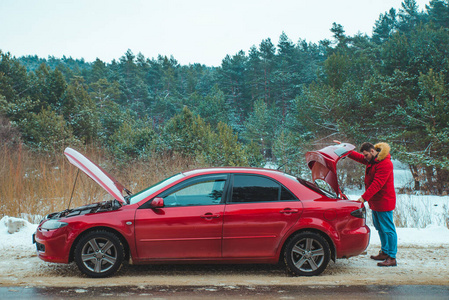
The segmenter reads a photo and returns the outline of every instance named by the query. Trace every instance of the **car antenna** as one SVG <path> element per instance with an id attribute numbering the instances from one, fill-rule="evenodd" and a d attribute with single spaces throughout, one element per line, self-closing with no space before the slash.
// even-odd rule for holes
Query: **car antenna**
<path id="1" fill-rule="evenodd" d="M 279 170 L 287 164 L 287 162 L 285 162 L 285 163 L 279 166 L 278 166 L 277 170 Z"/>
<path id="2" fill-rule="evenodd" d="M 67 211 L 69 208 L 71 203 L 75 188 L 76 184 L 80 169 L 78 169 L 77 173 L 73 187 L 71 195 L 68 206 Z"/>

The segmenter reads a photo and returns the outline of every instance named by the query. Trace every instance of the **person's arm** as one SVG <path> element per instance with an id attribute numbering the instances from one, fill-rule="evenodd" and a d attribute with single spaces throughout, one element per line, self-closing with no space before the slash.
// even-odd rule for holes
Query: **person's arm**
<path id="1" fill-rule="evenodd" d="M 363 154 L 359 153 L 355 151 L 353 151 L 347 156 L 357 162 L 361 163 L 365 165 L 369 164 L 368 163 L 365 159 Z"/>
<path id="2" fill-rule="evenodd" d="M 372 182 L 369 187 L 362 196 L 362 197 L 365 201 L 369 201 L 385 184 L 393 171 L 393 166 L 391 160 L 387 160 L 382 162 L 381 162 L 376 171 L 374 175 L 374 178 Z"/>
<path id="3" fill-rule="evenodd" d="M 365 160 L 363 155 L 355 151 L 353 151 L 347 156 L 350 158 L 358 162 L 366 165 L 369 163 Z M 341 144 L 341 141 L 337 140 L 333 140 L 334 143 Z"/>
<path id="4" fill-rule="evenodd" d="M 365 160 L 363 155 L 355 151 L 353 151 L 347 156 L 350 158 L 358 162 L 366 165 L 367 164 L 368 164 L 366 160 Z M 357 201 L 363 203 L 366 201 L 363 197 L 362 195 Z M 338 144 L 340 144 L 342 143 L 338 140 L 337 140 L 332 141 Z"/>

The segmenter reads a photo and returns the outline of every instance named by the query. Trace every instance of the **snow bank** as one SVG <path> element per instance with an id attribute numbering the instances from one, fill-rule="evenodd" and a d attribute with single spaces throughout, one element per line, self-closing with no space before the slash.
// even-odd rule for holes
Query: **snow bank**
<path id="1" fill-rule="evenodd" d="M 26 250 L 34 249 L 35 247 L 32 243 L 32 235 L 36 230 L 37 226 L 36 224 L 32 224 L 27 221 L 23 219 L 16 218 L 5 216 L 0 221 L 0 251 L 6 249 L 10 250 L 13 249 L 17 250 L 21 249 Z M 12 233 L 9 232 L 12 231 Z"/>
<path id="2" fill-rule="evenodd" d="M 17 218 L 11 217 L 6 217 L 2 219 L 2 220 L 6 226 L 8 230 L 7 230 L 9 234 L 13 234 L 13 233 L 17 232 L 26 225 L 25 220 Z"/>
<path id="3" fill-rule="evenodd" d="M 442 226 L 431 225 L 425 228 L 396 228 L 398 237 L 398 246 L 401 247 L 424 247 L 433 246 L 431 247 L 440 246 L 445 246 L 449 245 L 449 229 Z M 369 226 L 371 230 L 370 245 L 381 245 L 380 240 L 377 232 L 374 226 Z"/>

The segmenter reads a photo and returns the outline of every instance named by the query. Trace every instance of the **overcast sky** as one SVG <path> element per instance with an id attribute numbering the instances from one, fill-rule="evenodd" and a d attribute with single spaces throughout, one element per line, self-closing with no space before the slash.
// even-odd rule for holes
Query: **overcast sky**
<path id="1" fill-rule="evenodd" d="M 373 26 L 379 15 L 393 7 L 399 10 L 402 0 L 229 0 L 223 1 L 203 0 L 50 0 L 0 0 L 0 50 L 8 52 L 17 57 L 24 55 L 37 55 L 44 58 L 49 56 L 83 58 L 87 61 L 94 61 L 97 57 L 106 62 L 121 58 L 129 48 L 136 54 L 140 52 L 147 58 L 155 58 L 160 54 L 174 57 L 180 64 L 198 63 L 214 66 L 220 65 L 223 58 L 228 54 L 232 55 L 241 50 L 247 52 L 252 45 L 259 45 L 263 39 L 271 38 L 273 44 L 277 44 L 283 30 L 295 44 L 299 39 L 315 42 L 333 37 L 330 31 L 333 22 L 343 25 L 347 35 L 353 35 L 359 32 L 371 35 Z M 417 0 L 420 10 L 424 9 L 429 0 Z"/>

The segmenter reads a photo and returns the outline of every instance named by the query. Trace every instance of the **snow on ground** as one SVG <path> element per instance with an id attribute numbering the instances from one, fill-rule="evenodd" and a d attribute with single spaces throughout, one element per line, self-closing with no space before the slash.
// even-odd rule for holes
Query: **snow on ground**
<path id="1" fill-rule="evenodd" d="M 32 242 L 32 234 L 36 231 L 37 225 L 33 224 L 21 219 L 8 217 L 7 216 L 0 219 L 0 251 L 12 251 L 19 256 L 23 253 L 25 255 L 35 251 L 35 246 Z M 404 246 L 416 246 L 425 247 L 430 245 L 433 246 L 449 246 L 449 229 L 445 227 L 436 225 L 430 225 L 425 228 L 397 228 L 398 238 L 398 244 Z M 24 226 L 19 231 L 12 234 L 9 233 L 7 223 L 10 220 L 24 222 Z M 371 224 L 370 228 L 372 232 L 370 239 L 370 245 L 380 245 L 380 241 L 375 229 Z"/>
<path id="2" fill-rule="evenodd" d="M 373 227 L 368 251 L 358 256 L 347 259 L 340 259 L 335 262 L 331 262 L 325 272 L 318 277 L 292 277 L 286 276 L 284 268 L 279 266 L 255 265 L 192 265 L 186 266 L 172 265 L 124 266 L 114 277 L 93 280 L 82 275 L 74 263 L 68 265 L 48 263 L 37 258 L 35 247 L 31 242 L 31 237 L 37 225 L 26 222 L 20 230 L 12 234 L 8 233 L 7 216 L 0 221 L 0 286 L 57 287 L 123 286 L 124 282 L 128 285 L 149 286 L 233 286 L 302 285 L 308 286 L 327 285 L 408 285 L 413 284 L 430 285 L 449 285 L 449 229 L 441 226 L 431 225 L 425 228 L 398 228 L 399 243 L 398 248 L 398 266 L 394 268 L 379 268 L 376 261 L 371 260 L 369 256 L 378 252 L 381 247 L 378 236 Z"/>

